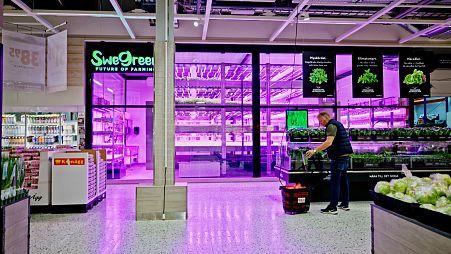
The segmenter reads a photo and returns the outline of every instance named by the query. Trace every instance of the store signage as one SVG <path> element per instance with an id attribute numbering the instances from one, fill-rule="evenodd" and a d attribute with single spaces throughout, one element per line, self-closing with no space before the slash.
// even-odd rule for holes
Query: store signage
<path id="1" fill-rule="evenodd" d="M 303 52 L 303 97 L 310 98 L 316 98 L 335 97 L 335 55 L 325 52 Z"/>
<path id="2" fill-rule="evenodd" d="M 33 91 L 43 91 L 45 86 L 45 53 L 46 39 L 39 37 L 8 31 L 3 29 L 2 32 L 3 54 L 3 84 L 9 89 L 32 92 Z"/>
<path id="3" fill-rule="evenodd" d="M 286 128 L 287 130 L 295 128 L 295 129 L 304 128 L 308 128 L 308 111 L 306 110 L 287 110 L 286 113 Z"/>
<path id="4" fill-rule="evenodd" d="M 83 158 L 55 158 L 54 161 L 54 165 L 57 166 L 81 166 L 85 165 L 85 159 Z"/>
<path id="5" fill-rule="evenodd" d="M 67 30 L 51 36 L 47 38 L 47 43 L 48 47 L 47 52 L 47 92 L 51 93 L 61 91 L 67 90 Z"/>
<path id="6" fill-rule="evenodd" d="M 140 73 L 152 73 L 154 69 L 153 45 L 149 43 L 126 43 L 104 42 L 88 42 L 86 45 L 86 66 L 88 71 L 93 72 L 117 72 Z"/>
<path id="7" fill-rule="evenodd" d="M 401 55 L 399 59 L 399 65 L 400 87 L 400 97 L 405 98 L 411 98 L 430 97 L 430 75 L 429 71 L 430 69 L 428 65 L 427 56 L 423 54 L 424 55 Z"/>
<path id="8" fill-rule="evenodd" d="M 378 54 L 365 54 L 355 53 L 352 57 L 352 89 L 354 98 L 383 98 L 383 64 L 382 55 Z"/>
<path id="9" fill-rule="evenodd" d="M 436 68 L 447 69 L 451 69 L 451 54 L 444 54 L 442 55 L 438 55 L 434 56 L 434 59 L 436 59 Z"/>

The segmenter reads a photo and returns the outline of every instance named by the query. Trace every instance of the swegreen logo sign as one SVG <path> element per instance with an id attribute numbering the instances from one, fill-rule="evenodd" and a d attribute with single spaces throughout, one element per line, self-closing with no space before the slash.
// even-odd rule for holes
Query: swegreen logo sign
<path id="1" fill-rule="evenodd" d="M 100 50 L 94 50 L 92 53 L 92 57 L 90 61 L 95 68 L 96 72 L 133 72 L 153 72 L 154 68 L 154 58 L 147 56 L 133 56 L 130 51 L 124 51 L 120 52 L 117 56 L 104 56 Z"/>

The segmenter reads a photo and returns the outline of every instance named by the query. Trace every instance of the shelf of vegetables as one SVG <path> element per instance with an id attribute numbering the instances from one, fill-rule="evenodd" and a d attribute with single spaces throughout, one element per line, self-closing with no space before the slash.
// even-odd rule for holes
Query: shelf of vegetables
<path id="1" fill-rule="evenodd" d="M 451 144 L 450 139 L 450 128 L 413 128 L 409 129 L 349 129 L 351 142 L 355 153 L 351 155 L 348 173 L 351 189 L 351 200 L 367 200 L 371 198 L 367 190 L 373 188 L 377 181 L 403 176 L 400 170 L 403 164 L 421 176 L 428 176 L 432 173 L 446 173 L 451 172 L 451 156 L 448 152 Z M 318 153 L 313 157 L 307 160 L 303 154 L 309 149 L 317 148 L 325 139 L 325 129 L 292 129 L 287 132 L 287 140 L 282 142 L 276 157 L 276 176 L 289 183 L 300 183 L 317 187 L 312 194 L 313 201 L 328 200 L 329 188 L 327 181 L 330 167 L 330 162 L 325 153 Z"/>
<path id="2" fill-rule="evenodd" d="M 372 218 L 373 249 L 381 248 L 379 231 L 384 228 L 383 223 L 393 224 L 394 223 L 403 224 L 403 228 L 415 227 L 415 235 L 412 235 L 408 232 L 400 232 L 395 228 L 391 227 L 391 232 L 383 232 L 387 236 L 391 236 L 389 241 L 398 241 L 403 238 L 403 245 L 409 247 L 408 245 L 414 246 L 419 254 L 423 250 L 429 253 L 447 253 L 451 247 L 451 177 L 447 174 L 432 174 L 428 177 L 411 176 L 412 172 L 406 174 L 407 176 L 389 181 L 381 181 L 377 183 L 373 191 L 371 191 L 375 205 L 372 208 Z M 421 238 L 425 240 L 419 247 L 415 240 L 417 238 Z"/>

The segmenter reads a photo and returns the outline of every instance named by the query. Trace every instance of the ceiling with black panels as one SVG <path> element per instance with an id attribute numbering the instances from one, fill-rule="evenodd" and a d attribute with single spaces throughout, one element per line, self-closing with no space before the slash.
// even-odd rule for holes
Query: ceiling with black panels
<path id="1" fill-rule="evenodd" d="M 110 0 L 21 0 L 26 4 L 32 9 L 53 10 L 70 10 L 93 11 L 115 11 L 111 4 Z M 118 0 L 118 2 L 124 12 L 128 12 L 137 9 L 143 9 L 149 12 L 155 12 L 155 6 L 156 0 Z M 13 6 L 19 9 L 21 9 L 10 0 L 4 0 L 4 4 Z"/>
<path id="2" fill-rule="evenodd" d="M 381 40 L 390 40 L 402 43 L 416 39 L 432 39 L 436 42 L 448 42 L 451 38 L 451 0 L 264 0 L 174 0 L 176 16 L 174 24 L 178 38 L 185 37 L 189 41 L 199 36 L 204 42 L 207 37 L 215 37 L 220 39 L 227 36 L 237 38 L 237 35 L 226 35 L 227 25 L 238 26 L 243 30 L 248 29 L 243 34 L 247 34 L 259 28 L 261 32 L 249 36 L 248 40 L 257 40 L 261 34 L 270 35 L 270 43 L 279 37 L 289 40 L 287 34 L 293 30 L 288 24 L 301 23 L 314 35 L 320 30 L 325 35 L 310 36 L 316 40 L 330 40 L 330 36 L 337 44 L 342 40 L 339 33 L 344 26 L 361 26 L 366 28 L 361 31 L 374 29 L 387 35 L 383 39 L 378 35 L 373 38 Z M 131 38 L 135 38 L 133 30 L 137 31 L 138 37 L 150 34 L 155 23 L 156 0 L 4 0 L 4 10 L 5 22 L 12 26 L 30 26 L 35 27 L 44 26 L 46 31 L 51 27 L 67 21 L 67 29 L 76 34 L 99 34 L 109 27 L 123 25 Z M 289 16 L 301 5 L 303 6 L 297 17 Z M 19 7 L 22 3 L 26 4 L 31 10 L 26 11 Z M 116 29 L 107 35 L 118 36 L 120 32 Z M 386 8 L 395 2 L 400 4 L 393 8 Z M 97 22 L 98 26 L 92 27 L 86 24 Z M 410 35 L 415 36 L 404 41 L 405 37 Z M 207 31 L 209 22 L 211 26 L 210 32 Z M 379 24 L 380 30 L 372 24 Z M 197 31 L 199 25 L 204 31 Z M 48 20 L 49 26 L 42 19 Z M 221 31 L 220 36 L 214 31 Z M 352 32 L 343 37 L 349 37 Z M 207 8 L 211 13 L 206 13 Z M 278 27 L 282 27 L 278 33 Z"/>
<path id="3" fill-rule="evenodd" d="M 386 5 L 391 3 L 393 0 L 309 0 L 304 11 L 309 13 L 311 17 L 336 17 L 367 18 L 374 14 Z M 293 10 L 302 0 L 212 0 L 212 7 L 211 14 L 234 15 L 271 16 L 288 16 Z M 115 11 L 109 0 L 21 0 L 32 9 L 55 10 L 74 10 L 97 11 Z M 451 8 L 415 8 L 401 7 L 393 9 L 386 14 L 391 17 L 416 18 L 441 19 L 445 19 L 451 16 Z M 123 11 L 124 12 L 142 11 L 154 13 L 155 9 L 156 0 L 117 0 Z M 182 14 L 205 14 L 207 0 L 175 0 L 177 7 L 177 13 Z M 436 6 L 441 5 L 451 5 L 451 0 L 406 0 L 403 5 L 412 5 L 419 4 L 423 6 L 432 5 Z M 10 0 L 5 0 L 5 5 L 10 5 L 20 9 Z"/>

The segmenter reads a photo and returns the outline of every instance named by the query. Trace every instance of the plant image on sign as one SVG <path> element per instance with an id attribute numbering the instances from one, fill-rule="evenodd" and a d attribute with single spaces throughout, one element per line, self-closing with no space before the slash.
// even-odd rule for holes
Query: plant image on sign
<path id="1" fill-rule="evenodd" d="M 423 72 L 423 71 L 415 69 L 414 70 L 412 74 L 405 75 L 407 76 L 404 79 L 403 83 L 409 85 L 420 85 L 426 82 L 426 77 Z"/>
<path id="2" fill-rule="evenodd" d="M 357 83 L 362 84 L 371 84 L 376 83 L 378 82 L 377 75 L 375 74 L 370 72 L 370 69 L 367 69 L 358 79 Z"/>
<path id="3" fill-rule="evenodd" d="M 313 70 L 310 74 L 309 78 L 310 82 L 314 83 L 315 84 L 319 84 L 326 83 L 328 80 L 327 74 L 325 70 L 321 68 L 315 68 L 317 69 L 313 69 Z"/>

